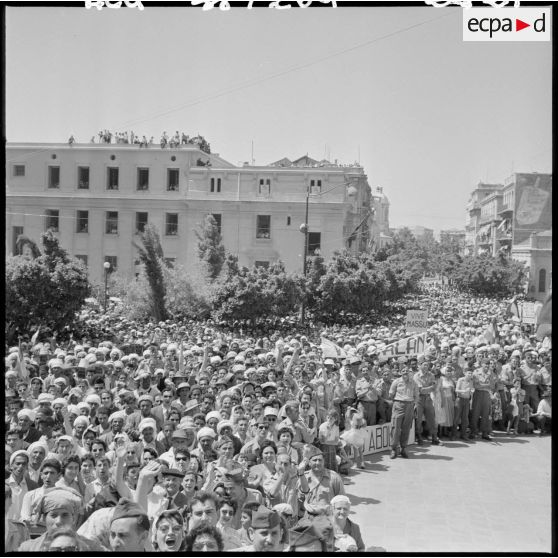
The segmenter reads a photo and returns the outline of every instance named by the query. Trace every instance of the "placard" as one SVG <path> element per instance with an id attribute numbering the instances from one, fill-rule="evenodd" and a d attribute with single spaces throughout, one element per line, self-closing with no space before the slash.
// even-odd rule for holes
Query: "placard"
<path id="1" fill-rule="evenodd" d="M 522 307 L 522 322 L 526 324 L 535 324 L 536 320 L 535 302 L 523 302 Z"/>
<path id="2" fill-rule="evenodd" d="M 419 333 L 426 332 L 428 328 L 428 311 L 424 310 L 407 310 L 405 325 L 406 331 L 409 333 Z"/>
<path id="3" fill-rule="evenodd" d="M 365 441 L 363 455 L 368 455 L 377 453 L 388 450 L 391 450 L 391 423 L 388 422 L 381 425 L 369 426 L 362 429 L 364 431 Z M 409 446 L 415 444 L 415 421 L 414 418 L 409 435 L 408 444 Z"/>
<path id="4" fill-rule="evenodd" d="M 420 333 L 397 341 L 387 346 L 377 353 L 378 356 L 389 357 L 387 358 L 405 355 L 406 356 L 411 356 L 423 354 L 425 352 L 426 344 L 426 333 Z"/>

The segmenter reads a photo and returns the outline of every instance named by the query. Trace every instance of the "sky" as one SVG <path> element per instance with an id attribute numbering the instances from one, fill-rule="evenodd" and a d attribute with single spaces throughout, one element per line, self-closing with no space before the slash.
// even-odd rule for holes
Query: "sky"
<path id="1" fill-rule="evenodd" d="M 551 172 L 551 110 L 552 50 L 550 42 L 462 42 L 462 8 L 406 7 L 376 7 L 372 1 L 365 7 L 328 7 L 282 10 L 264 8 L 203 11 L 201 7 L 157 7 L 87 10 L 83 7 L 6 7 L 6 141 L 11 142 L 65 142 L 72 133 L 78 142 L 88 142 L 99 130 L 130 131 L 158 139 L 163 131 L 203 135 L 217 154 L 237 165 L 254 157 L 255 165 L 266 165 L 284 157 L 295 159 L 303 155 L 345 163 L 360 162 L 373 189 L 380 185 L 390 201 L 390 226 L 423 226 L 435 229 L 464 228 L 466 200 L 479 181 L 501 183 L 514 172 Z"/>

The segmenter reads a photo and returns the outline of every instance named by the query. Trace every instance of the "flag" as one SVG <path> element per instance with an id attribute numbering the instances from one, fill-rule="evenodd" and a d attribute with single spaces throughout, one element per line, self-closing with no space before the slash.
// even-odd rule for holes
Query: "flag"
<path id="1" fill-rule="evenodd" d="M 495 317 L 485 331 L 483 335 L 484 338 L 488 344 L 493 344 L 498 342 L 499 336 L 496 320 Z"/>
<path id="2" fill-rule="evenodd" d="M 538 339 L 542 339 L 547 336 L 551 335 L 552 317 L 552 294 L 549 295 L 544 304 L 537 317 L 536 324 L 537 325 L 536 336 Z"/>
<path id="3" fill-rule="evenodd" d="M 518 295 L 515 295 L 509 303 L 506 309 L 506 317 L 512 317 L 513 320 L 519 322 L 521 317 L 521 313 L 516 299 Z"/>
<path id="4" fill-rule="evenodd" d="M 37 341 L 40 329 L 40 326 L 39 326 L 36 331 L 31 338 L 30 343 L 32 348 L 37 342 Z"/>
<path id="5" fill-rule="evenodd" d="M 320 348 L 322 349 L 322 353 L 324 358 L 336 358 L 340 359 L 343 358 L 347 358 L 347 353 L 338 345 L 322 336 Z"/>
<path id="6" fill-rule="evenodd" d="M 182 375 L 184 371 L 184 362 L 183 347 L 183 343 L 182 338 L 180 341 L 178 355 L 178 367 L 179 375 Z"/>

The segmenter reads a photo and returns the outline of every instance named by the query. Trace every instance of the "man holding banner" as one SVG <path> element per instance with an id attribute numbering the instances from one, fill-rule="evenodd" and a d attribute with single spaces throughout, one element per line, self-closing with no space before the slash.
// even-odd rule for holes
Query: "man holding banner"
<path id="1" fill-rule="evenodd" d="M 390 459 L 396 459 L 399 446 L 401 458 L 409 458 L 406 449 L 414 415 L 414 409 L 419 399 L 419 390 L 417 384 L 410 376 L 408 367 L 403 367 L 400 371 L 400 377 L 393 381 L 389 391 L 389 398 L 393 400 L 392 416 L 391 423 L 391 450 Z"/>

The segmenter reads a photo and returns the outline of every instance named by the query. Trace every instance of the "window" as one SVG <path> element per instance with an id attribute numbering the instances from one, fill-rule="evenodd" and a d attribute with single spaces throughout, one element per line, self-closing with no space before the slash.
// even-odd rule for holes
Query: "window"
<path id="1" fill-rule="evenodd" d="M 255 261 L 255 267 L 259 267 L 266 268 L 266 270 L 269 266 L 269 261 Z"/>
<path id="2" fill-rule="evenodd" d="M 19 236 L 23 234 L 24 230 L 25 229 L 21 226 L 13 226 L 12 231 L 12 254 L 14 255 L 18 254 L 17 243 Z"/>
<path id="3" fill-rule="evenodd" d="M 108 272 L 109 274 L 117 270 L 117 256 L 105 256 L 105 262 L 108 262 L 110 265 L 110 269 L 109 267 Z"/>
<path id="4" fill-rule="evenodd" d="M 544 269 L 540 269 L 539 272 L 539 280 L 538 291 L 541 292 L 546 292 L 546 270 Z"/>
<path id="5" fill-rule="evenodd" d="M 146 212 L 136 212 L 136 233 L 139 234 L 143 233 L 146 225 L 148 222 L 148 213 Z"/>
<path id="6" fill-rule="evenodd" d="M 179 187 L 179 169 L 167 169 L 167 191 L 178 191 Z"/>
<path id="7" fill-rule="evenodd" d="M 118 190 L 119 186 L 119 167 L 109 167 L 107 170 L 107 190 Z"/>
<path id="8" fill-rule="evenodd" d="M 110 212 L 106 212 L 106 226 L 105 230 L 106 234 L 118 234 L 118 212 L 112 211 L 108 211 Z"/>
<path id="9" fill-rule="evenodd" d="M 270 194 L 271 184 L 271 180 L 268 178 L 260 178 L 259 181 L 259 185 L 258 194 L 261 195 L 268 195 Z"/>
<path id="10" fill-rule="evenodd" d="M 211 178 L 210 181 L 210 192 L 215 192 L 220 193 L 221 191 L 221 178 Z"/>
<path id="11" fill-rule="evenodd" d="M 84 266 L 87 267 L 88 263 L 88 256 L 86 255 L 75 255 L 75 258 L 83 262 Z"/>
<path id="12" fill-rule="evenodd" d="M 308 255 L 314 255 L 316 251 L 319 251 L 321 247 L 321 233 L 317 232 L 308 232 Z"/>
<path id="13" fill-rule="evenodd" d="M 60 188 L 60 166 L 48 166 L 48 188 Z"/>
<path id="14" fill-rule="evenodd" d="M 222 219 L 222 215 L 220 214 L 212 214 L 213 219 L 214 218 L 220 234 L 221 234 Z"/>
<path id="15" fill-rule="evenodd" d="M 178 214 L 174 213 L 166 213 L 165 224 L 165 234 L 168 236 L 174 236 L 178 234 Z"/>
<path id="16" fill-rule="evenodd" d="M 14 165 L 13 168 L 13 176 L 16 177 L 21 177 L 25 176 L 25 165 Z"/>
<path id="17" fill-rule="evenodd" d="M 139 168 L 137 171 L 137 191 L 143 191 L 148 190 L 149 186 L 149 168 Z"/>
<path id="18" fill-rule="evenodd" d="M 59 210 L 47 209 L 45 213 L 46 215 L 45 230 L 52 229 L 57 233 L 59 229 Z"/>
<path id="19" fill-rule="evenodd" d="M 289 215 L 287 218 L 287 226 L 290 226 L 291 224 L 291 218 Z"/>
<path id="20" fill-rule="evenodd" d="M 82 166 L 78 167 L 78 189 L 89 189 L 89 167 L 85 167 Z"/>
<path id="21" fill-rule="evenodd" d="M 316 194 L 321 193 L 322 182 L 321 179 L 312 179 L 310 182 L 310 193 L 312 194 Z"/>
<path id="22" fill-rule="evenodd" d="M 174 268 L 176 258 L 172 258 L 171 257 L 167 258 L 164 258 L 165 264 L 166 264 L 168 268 Z"/>
<path id="23" fill-rule="evenodd" d="M 256 238 L 261 239 L 270 239 L 270 227 L 271 215 L 258 215 L 257 218 L 256 234 Z"/>
<path id="24" fill-rule="evenodd" d="M 88 233 L 88 210 L 77 210 L 76 229 L 76 233 Z"/>

